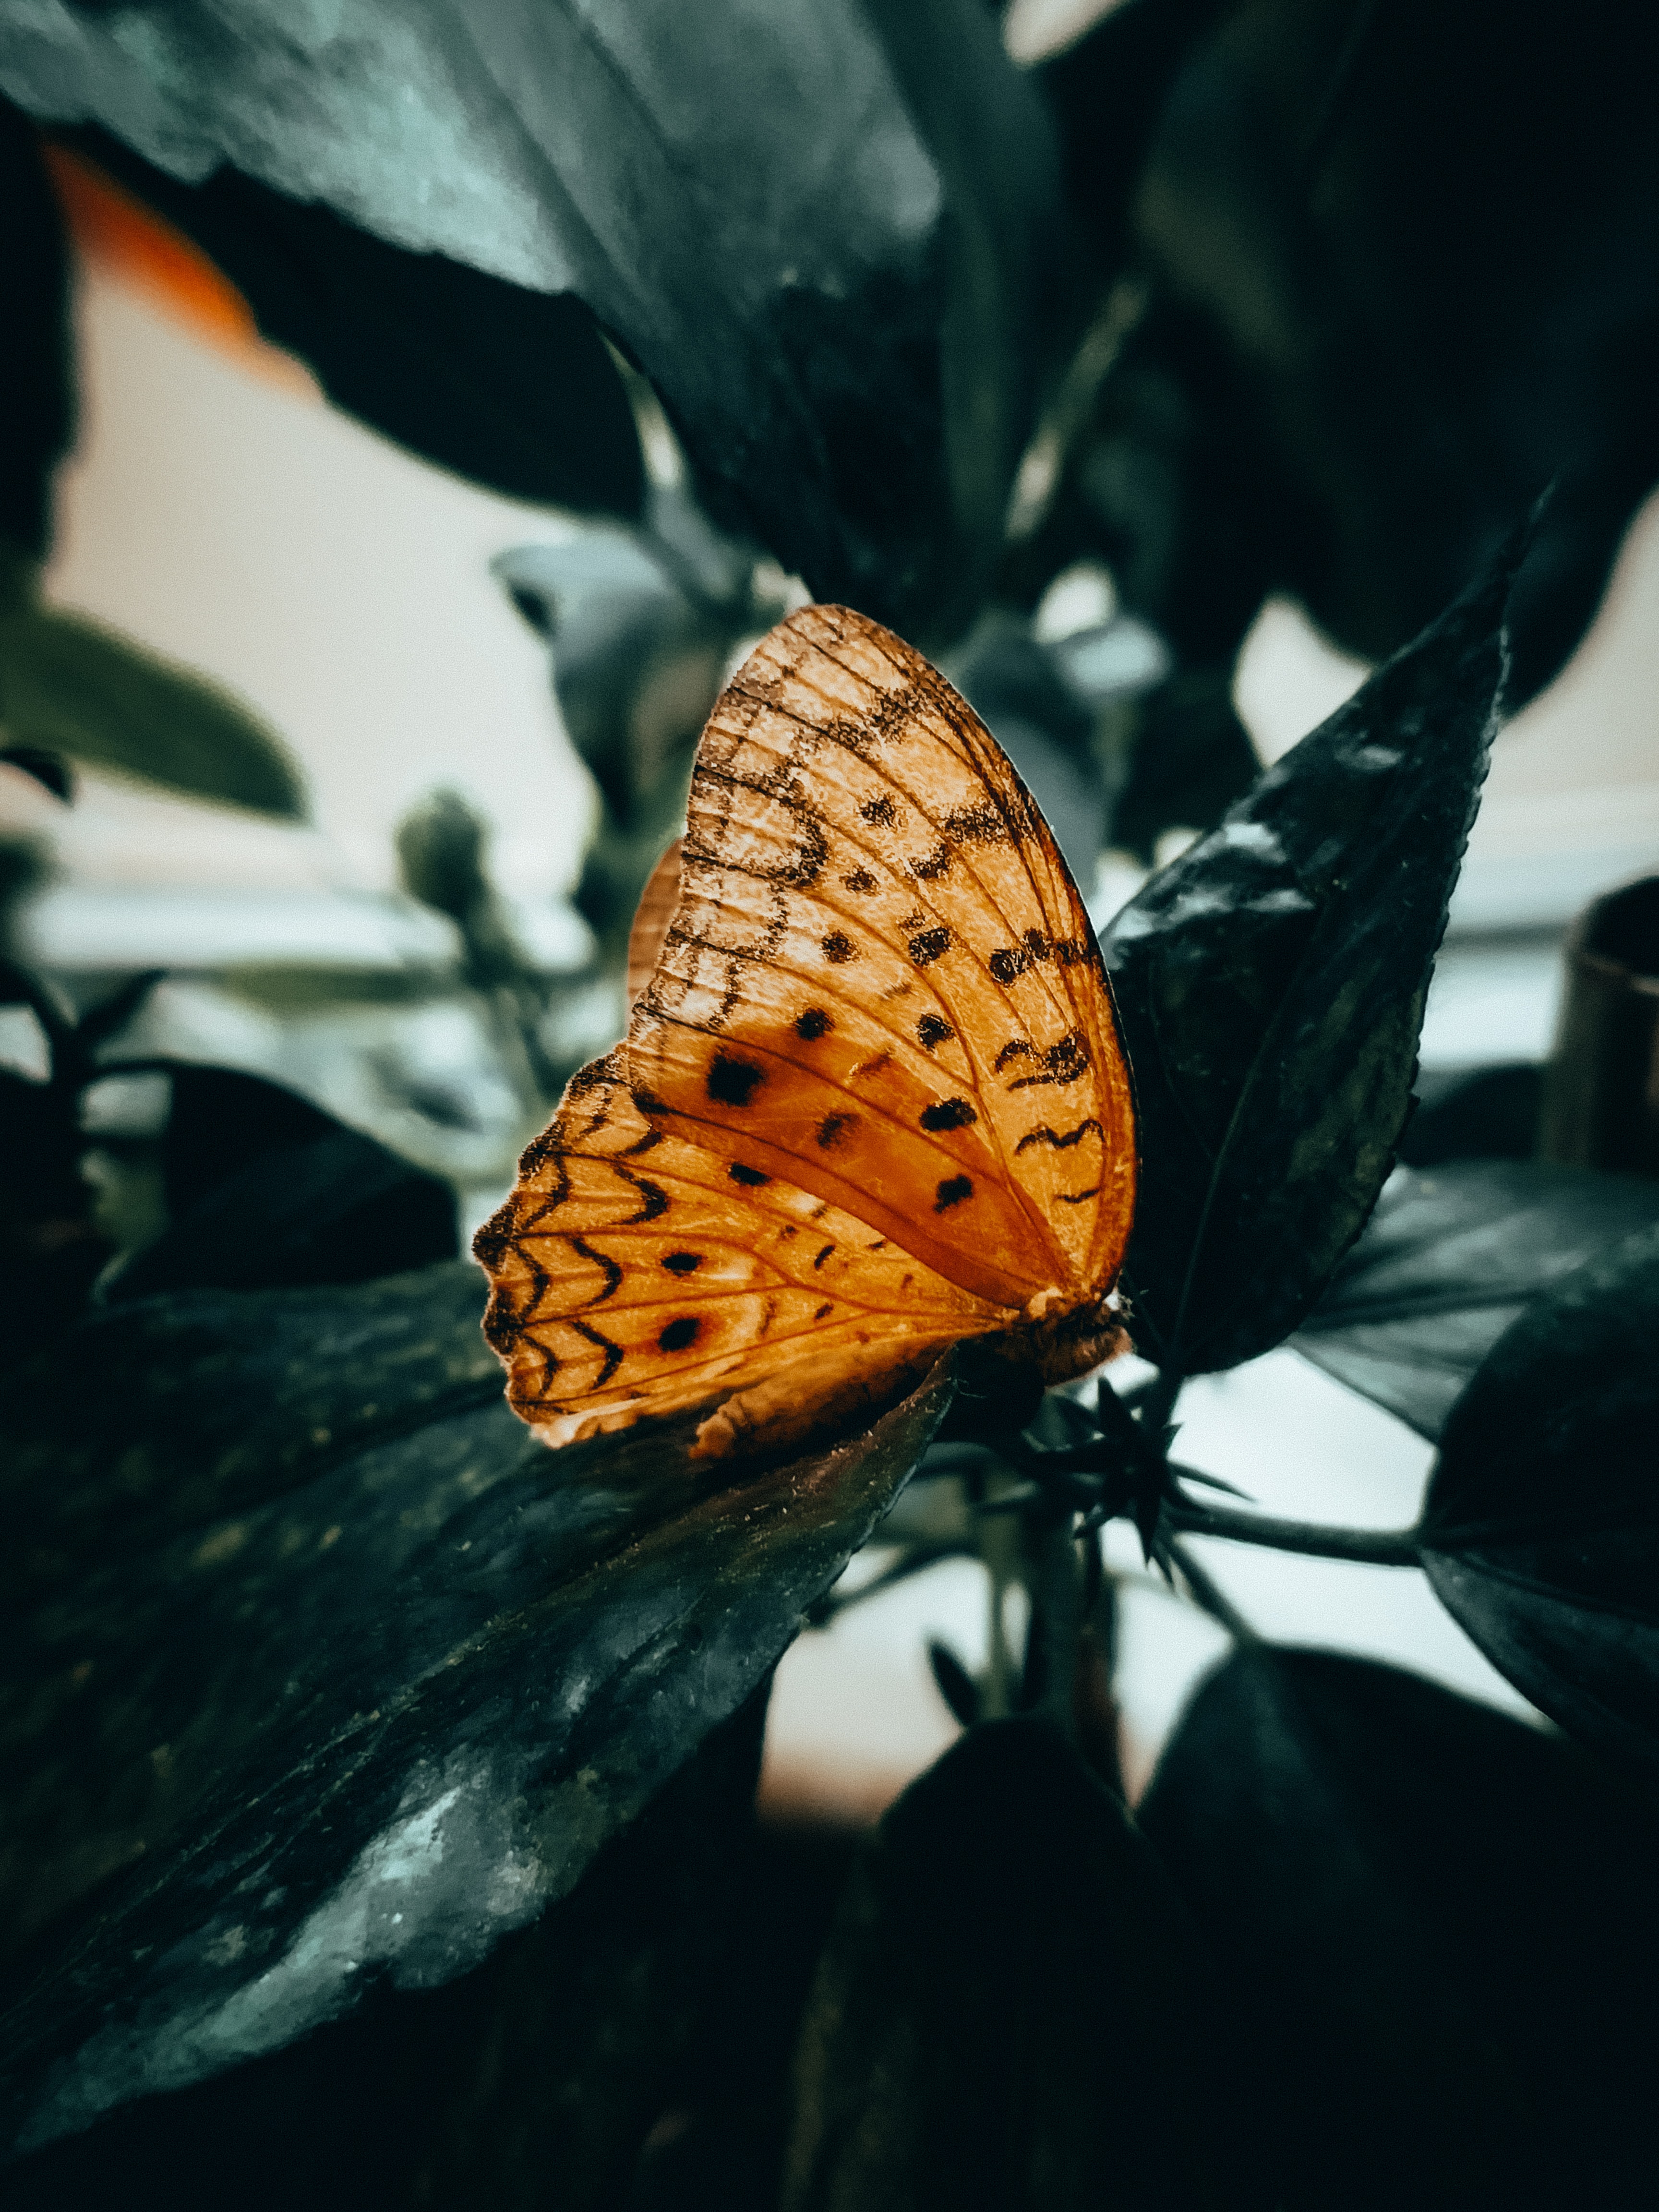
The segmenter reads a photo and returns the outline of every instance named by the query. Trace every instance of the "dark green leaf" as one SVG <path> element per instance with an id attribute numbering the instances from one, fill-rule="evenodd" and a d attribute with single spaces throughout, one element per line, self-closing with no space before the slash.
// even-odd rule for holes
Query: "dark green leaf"
<path id="1" fill-rule="evenodd" d="M 1419 1102 L 1399 1146 L 1399 1158 L 1407 1166 L 1427 1169 L 1461 1160 L 1487 1159 L 1531 1160 L 1536 1153 L 1543 1069 L 1537 1062 L 1515 1062 L 1419 1072 L 1417 1086 Z"/>
<path id="2" fill-rule="evenodd" d="M 1651 1826 L 1568 1746 L 1400 1671 L 1346 1656 L 1242 1649 L 1202 1686 L 1164 1754 L 1139 1814 L 1141 1826 L 1232 1975 L 1240 2027 L 1233 2057 L 1272 2139 L 1285 2211 L 1397 2212 L 1405 2206 L 1462 2212 L 1627 2203 L 1633 2176 L 1645 2169 L 1659 2025 L 1652 1996 L 1659 1965 Z"/>
<path id="3" fill-rule="evenodd" d="M 752 1807 L 764 1700 L 762 1693 L 713 1732 L 638 1820 L 600 1851 L 567 1903 L 505 1937 L 484 1964 L 438 1990 L 376 1990 L 358 2009 L 274 2053 L 185 2088 L 141 2100 L 9 2167 L 3 2180 L 8 2212 L 98 2212 L 112 2202 L 182 2212 L 222 2212 L 229 2175 L 240 2212 L 406 2212 L 416 2203 L 513 2212 L 548 2203 L 581 2207 L 623 2203 L 647 2133 L 703 2059 L 731 1990 L 732 1930 L 749 1909 L 756 1856 Z"/>
<path id="4" fill-rule="evenodd" d="M 96 123 L 177 177 L 200 179 L 228 161 L 271 191 L 327 205 L 374 235 L 548 293 L 576 295 L 651 380 L 690 453 L 703 491 L 823 598 L 847 599 L 908 632 L 950 635 L 980 598 L 1000 549 L 1010 486 L 1070 312 L 1059 256 L 1064 231 L 1052 130 L 1039 93 L 1009 62 L 983 0 L 803 0 L 763 9 L 714 0 L 691 12 L 671 0 L 498 0 L 483 9 L 435 0 L 277 26 L 198 0 L 152 0 L 111 15 L 83 10 L 9 58 L 8 90 L 41 119 Z M 448 280 L 433 283 L 432 313 L 453 316 L 461 299 Z"/>
<path id="5" fill-rule="evenodd" d="M 227 165 L 198 182 L 181 181 L 101 131 L 58 132 L 194 240 L 244 294 L 264 337 L 306 361 L 335 404 L 427 459 L 524 501 L 634 516 L 644 493 L 643 468 L 631 408 L 592 313 L 568 293 L 532 290 L 441 253 L 410 252 L 343 219 L 332 209 L 277 191 Z"/>
<path id="6" fill-rule="evenodd" d="M 304 793 L 297 769 L 279 738 L 242 706 L 199 676 L 173 666 L 87 619 L 41 605 L 29 592 L 0 606 L 0 717 L 13 741 L 99 768 L 130 775 L 200 798 L 244 806 L 286 818 L 304 817 Z"/>
<path id="7" fill-rule="evenodd" d="M 1376 1200 L 1406 1115 L 1427 981 L 1485 769 L 1502 662 L 1499 625 L 1515 552 L 1271 770 L 1213 834 L 1152 878 L 1103 939 L 1137 1092 L 1143 1168 L 1127 1272 L 1138 1346 L 1161 1364 L 1192 1373 L 1225 1368 L 1272 1347 L 1302 1321 Z"/>
<path id="8" fill-rule="evenodd" d="M 1599 1249 L 1638 1224 L 1659 1219 L 1659 1182 L 1528 1162 L 1463 1161 L 1419 1173 L 1403 1170 L 1390 1181 L 1365 1231 L 1294 1340 L 1296 1349 L 1336 1379 L 1390 1411 L 1432 1442 L 1438 1439 L 1450 1407 L 1499 1338 L 1528 1305 Z"/>
<path id="9" fill-rule="evenodd" d="M 1448 1417 L 1422 1522 L 1424 1565 L 1438 1597 L 1497 1668 L 1563 1726 L 1609 1749 L 1659 1764 L 1659 1224 L 1650 1224 L 1589 1261 L 1524 1313 L 1499 1340 Z"/>
<path id="10" fill-rule="evenodd" d="M 4 315 L 0 319 L 0 562 L 12 551 L 40 558 L 50 547 L 52 474 L 72 435 L 75 411 L 69 319 L 68 271 L 61 216 L 41 161 L 35 132 L 27 119 L 0 99 L 0 204 L 6 209 L 3 256 Z"/>
<path id="11" fill-rule="evenodd" d="M 818 1595 L 884 1510 L 931 1434 L 951 1387 L 941 1374 L 854 1443 L 719 1486 L 685 1458 L 686 1420 L 548 1454 L 505 1409 L 477 1334 L 480 1279 L 460 1267 L 349 1291 L 189 1294 L 131 1307 L 66 1339 L 53 1370 L 19 1378 L 24 1449 L 7 1468 L 15 1534 L 6 1615 L 9 1929 L 34 1934 L 4 2027 L 6 2141 L 40 2145 L 137 2094 L 183 2085 L 280 2046 L 343 2010 L 377 1983 L 432 1988 L 479 1964 L 498 1938 L 568 1891 L 600 1845 L 641 1809 L 706 1734 L 750 1696 Z"/>
<path id="12" fill-rule="evenodd" d="M 1070 2207 L 1245 2207 L 1265 2201 L 1227 2100 L 1208 1971 L 1178 1901 L 1115 1799 L 1046 1723 L 1020 1719 L 975 1728 L 894 1806 L 850 1885 L 821 1966 L 798 2062 L 799 2103 L 782 2200 L 786 2212 L 857 2206 L 864 2212 L 1070 2211 Z"/>

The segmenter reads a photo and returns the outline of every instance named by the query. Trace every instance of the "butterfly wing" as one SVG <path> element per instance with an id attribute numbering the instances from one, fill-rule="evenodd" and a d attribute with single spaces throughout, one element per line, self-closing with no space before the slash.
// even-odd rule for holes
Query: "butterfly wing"
<path id="1" fill-rule="evenodd" d="M 788 1395 L 799 1413 L 845 1396 L 848 1379 L 910 1366 L 956 1339 L 1005 1327 L 1010 1318 L 942 1279 L 860 1221 L 805 1191 L 653 1130 L 635 1106 L 617 1052 L 578 1072 L 548 1129 L 526 1152 L 514 1194 L 475 1239 L 475 1251 L 492 1279 L 485 1333 L 509 1370 L 508 1401 L 551 1441 L 757 1389 L 789 1371 Z"/>
<path id="2" fill-rule="evenodd" d="M 779 624 L 744 665 L 710 716 L 694 769 L 678 902 L 651 984 L 635 1006 L 628 1044 L 629 1078 L 651 1123 L 852 1211 L 953 1283 L 1005 1308 L 1057 1288 L 1069 1303 L 1099 1298 L 1115 1278 L 1133 1208 L 1134 1145 L 1129 1082 L 1093 928 L 1051 832 L 1006 757 L 958 695 L 923 658 L 875 623 L 843 609 L 809 606 Z"/>
<path id="3" fill-rule="evenodd" d="M 644 886 L 630 929 L 626 954 L 625 989 L 630 1006 L 649 986 L 678 902 L 680 880 L 681 841 L 676 840 L 667 847 Z"/>

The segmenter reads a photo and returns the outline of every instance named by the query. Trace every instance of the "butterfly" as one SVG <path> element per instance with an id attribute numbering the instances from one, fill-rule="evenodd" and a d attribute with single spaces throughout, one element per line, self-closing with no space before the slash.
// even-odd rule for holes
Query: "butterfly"
<path id="1" fill-rule="evenodd" d="M 1114 1289 L 1133 1214 L 1136 1168 L 1132 1091 L 1102 959 L 1081 898 L 1048 824 L 1008 759 L 966 703 L 923 657 L 875 622 L 841 607 L 799 609 L 762 640 L 718 701 L 698 744 L 682 845 L 665 855 L 641 902 L 629 951 L 635 994 L 626 1042 L 574 1076 L 547 1130 L 526 1150 L 516 1188 L 473 1243 L 492 1285 L 484 1330 L 507 1369 L 509 1402 L 550 1443 L 705 1406 L 692 1455 L 714 1459 L 793 1444 L 890 1403 L 951 1345 L 975 1338 L 1057 1382 L 1094 1367 L 1125 1342 Z"/>

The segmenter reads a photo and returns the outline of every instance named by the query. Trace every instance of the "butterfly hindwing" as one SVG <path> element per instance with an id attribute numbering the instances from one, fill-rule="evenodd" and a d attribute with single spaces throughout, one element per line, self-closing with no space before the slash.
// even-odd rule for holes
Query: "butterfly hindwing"
<path id="1" fill-rule="evenodd" d="M 789 617 L 757 648 L 716 706 L 699 750 L 690 800 L 678 906 L 629 1033 L 628 1073 L 651 1124 L 783 1178 L 849 1212 L 981 1300 L 1014 1308 L 1049 1287 L 1079 1299 L 1109 1287 L 1127 1239 L 1135 1171 L 1131 1098 L 1106 982 L 1088 915 L 1047 825 L 1006 757 L 958 696 L 922 658 L 878 625 L 845 610 L 812 606 Z"/>
<path id="2" fill-rule="evenodd" d="M 592 1419 L 621 1420 L 690 1407 L 764 1382 L 805 1352 L 824 1376 L 841 1366 L 871 1370 L 998 1326 L 1007 1318 L 944 1279 L 864 1223 L 797 1187 L 652 1128 L 634 1103 L 618 1052 L 578 1072 L 549 1128 L 526 1152 L 514 1195 L 479 1234 L 475 1248 L 494 1281 L 485 1332 L 509 1369 L 508 1396 L 517 1411 L 558 1443 Z"/>

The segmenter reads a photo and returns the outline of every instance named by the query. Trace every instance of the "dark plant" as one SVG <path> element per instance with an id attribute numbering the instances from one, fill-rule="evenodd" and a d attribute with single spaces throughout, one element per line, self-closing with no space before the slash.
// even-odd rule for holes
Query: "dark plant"
<path id="1" fill-rule="evenodd" d="M 343 403 L 446 465 L 602 519 L 585 552 L 510 556 L 501 578 L 551 644 L 560 702 L 609 810 L 585 889 L 611 958 L 723 659 L 797 573 L 935 646 L 1079 800 L 1075 853 L 1207 828 L 1103 933 L 1139 1103 L 1143 1187 L 1125 1274 L 1139 1378 L 1018 1396 L 969 1361 L 948 1362 L 871 1427 L 781 1463 L 689 1462 L 685 1419 L 544 1452 L 508 1414 L 443 1188 L 285 1093 L 219 1070 L 178 1076 L 162 1146 L 173 1224 L 85 1303 L 87 1266 L 0 1364 L 5 1986 L 0 2106 L 16 2201 L 681 2207 L 1503 2206 L 1640 2202 L 1659 1951 L 1650 1875 L 1659 1817 L 1659 1183 L 1534 1161 L 1501 1114 L 1411 1122 L 1423 1002 L 1494 734 L 1583 629 L 1644 473 L 1634 410 L 1585 396 L 1648 358 L 1639 146 L 1610 142 L 1545 238 L 1545 283 L 1492 242 L 1531 131 L 1628 91 L 1635 32 L 1594 9 L 1571 58 L 1542 12 L 1455 9 L 1439 73 L 1423 10 L 1131 0 L 1037 78 L 1015 76 L 977 3 L 681 9 L 420 0 L 276 34 L 246 5 L 34 9 L 0 15 L 0 83 L 201 241 Z M 759 1832 L 753 1787 L 770 1670 L 801 1626 L 860 1601 L 841 1571 L 879 1525 L 897 1577 L 965 1553 L 1028 1593 L 1030 1633 L 976 1674 L 941 1644 L 930 1656 L 963 1737 L 860 1846 Z M 1273 1518 L 1182 1462 L 1182 1389 L 1286 1343 L 1437 1447 L 1418 1520 L 1380 1531 Z M 1264 1643 L 1204 1570 L 1204 1537 L 1414 1572 L 1550 1725 L 1528 1728 L 1385 1666 Z M 99 755 L 276 809 L 294 796 L 263 733 L 223 713 L 157 734 L 148 692 L 77 738 L 109 641 L 64 630 L 15 765 L 46 781 Z M 1142 1803 L 1126 1806 L 1112 1708 L 1114 1589 L 1101 1531 L 1117 1520 L 1234 1644 L 1181 1717 Z M 1266 591 L 1289 588 L 1380 668 L 1346 708 L 1260 777 L 1227 699 L 1232 656 Z M 57 244 L 25 125 L 8 109 L 4 146 L 30 212 L 5 524 L 30 580 L 68 420 Z M 55 1056 L 14 1119 L 46 1219 L 73 1219 L 77 1100 L 96 1072 L 94 1030 L 15 961 L 3 1000 L 33 1010 Z M 513 996 L 523 981 L 465 810 L 437 800 L 404 827 L 406 878 L 461 930 L 471 989 Z M 1149 651 L 1133 684 L 1032 627 L 1057 576 L 1103 558 Z M 684 448 L 672 497 L 641 461 L 642 371 Z M 380 153 L 391 23 L 420 125 Z M 1595 368 L 1553 373 L 1555 326 L 1593 333 Z M 1573 295 L 1567 236 L 1593 215 L 1601 260 Z M 1524 404 L 1506 401 L 1493 354 L 1524 340 Z M 1431 274 L 1421 233 L 1443 213 L 1457 252 Z M 1397 194 L 1407 118 L 1432 154 Z M 1255 308 L 1278 337 L 1270 371 L 1249 353 Z"/>

